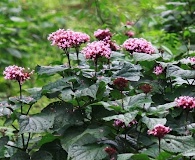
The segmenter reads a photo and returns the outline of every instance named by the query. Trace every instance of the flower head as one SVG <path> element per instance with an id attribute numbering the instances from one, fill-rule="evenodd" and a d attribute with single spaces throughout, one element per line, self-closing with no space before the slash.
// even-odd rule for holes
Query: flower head
<path id="1" fill-rule="evenodd" d="M 72 48 L 78 47 L 83 43 L 85 43 L 89 41 L 90 39 L 89 35 L 86 34 L 81 32 L 77 32 L 70 30 L 59 29 L 58 31 L 57 29 L 57 31 L 50 34 L 49 33 L 48 40 L 49 40 L 51 41 L 51 45 L 55 45 L 59 47 L 59 48 L 65 50 L 63 49 Z"/>
<path id="2" fill-rule="evenodd" d="M 34 71 L 29 72 L 24 69 L 26 68 L 15 66 L 17 65 L 12 65 L 14 66 L 10 66 L 6 67 L 3 73 L 5 79 L 14 80 L 18 81 L 21 85 L 23 83 L 27 80 L 31 78 L 30 77 L 33 73 Z"/>
<path id="3" fill-rule="evenodd" d="M 122 91 L 127 87 L 128 87 L 128 80 L 127 80 L 123 78 L 120 77 L 118 78 L 113 81 L 114 86 L 119 90 Z"/>
<path id="4" fill-rule="evenodd" d="M 124 122 L 118 119 L 117 119 L 113 121 L 115 122 L 114 123 L 113 126 L 118 127 L 125 128 L 125 126 L 126 126 Z M 139 123 L 135 120 L 133 120 L 130 122 L 129 123 L 127 127 L 131 127 L 133 125 Z"/>
<path id="5" fill-rule="evenodd" d="M 143 92 L 147 94 L 147 93 L 151 92 L 152 88 L 153 87 L 149 84 L 144 84 L 139 87 Z"/>
<path id="6" fill-rule="evenodd" d="M 174 102 L 176 102 L 176 106 L 184 109 L 191 109 L 195 108 L 195 98 L 194 97 L 186 96 L 181 96 L 177 98 L 175 98 Z"/>
<path id="7" fill-rule="evenodd" d="M 98 30 L 94 32 L 94 36 L 99 40 L 110 40 L 112 36 L 112 34 L 109 29 L 101 30 L 103 29 L 98 29 Z"/>
<path id="8" fill-rule="evenodd" d="M 159 65 L 155 67 L 153 73 L 157 75 L 159 75 L 163 73 L 164 69 L 161 65 Z"/>
<path id="9" fill-rule="evenodd" d="M 114 154 L 116 154 L 117 151 L 113 148 L 111 147 L 106 147 L 104 150 L 105 152 L 111 156 Z"/>
<path id="10" fill-rule="evenodd" d="M 103 41 L 94 41 L 94 42 L 87 44 L 87 46 L 86 47 L 82 49 L 81 53 L 83 53 L 85 55 L 86 59 L 97 59 L 99 57 L 106 57 L 108 59 L 110 58 L 111 52 L 110 45 L 106 43 Z"/>
<path id="11" fill-rule="evenodd" d="M 155 50 L 151 43 L 146 40 L 142 38 L 131 38 L 127 39 L 123 44 L 123 47 L 128 51 L 131 53 L 136 52 L 143 53 L 152 54 L 156 51 Z"/>
<path id="12" fill-rule="evenodd" d="M 168 127 L 163 126 L 165 125 L 159 124 L 153 127 L 155 128 L 151 130 L 148 130 L 148 134 L 151 135 L 152 135 L 159 138 L 163 138 L 166 134 L 170 132 L 172 130 Z"/>
<path id="13" fill-rule="evenodd" d="M 106 42 L 110 45 L 110 48 L 113 52 L 114 51 L 120 50 L 120 47 L 114 42 L 110 40 Z"/>
<path id="14" fill-rule="evenodd" d="M 128 31 L 124 34 L 130 38 L 131 38 L 136 34 L 132 31 Z"/>

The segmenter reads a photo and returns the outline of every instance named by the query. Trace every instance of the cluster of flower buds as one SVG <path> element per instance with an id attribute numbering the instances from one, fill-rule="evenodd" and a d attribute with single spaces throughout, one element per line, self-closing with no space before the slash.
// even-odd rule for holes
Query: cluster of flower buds
<path id="1" fill-rule="evenodd" d="M 151 43 L 146 40 L 142 38 L 131 38 L 127 39 L 123 44 L 123 47 L 132 54 L 134 52 L 143 53 L 152 54 L 156 51 L 155 50 Z"/>
<path id="2" fill-rule="evenodd" d="M 195 98 L 194 97 L 186 96 L 181 96 L 177 98 L 175 98 L 174 102 L 176 102 L 176 106 L 184 109 L 191 109 L 195 108 Z"/>
<path id="3" fill-rule="evenodd" d="M 3 73 L 5 79 L 11 80 L 15 80 L 19 82 L 21 84 L 23 84 L 26 80 L 30 79 L 30 77 L 33 73 L 35 71 L 29 71 L 25 70 L 25 68 L 14 65 L 12 66 L 10 66 L 6 67 Z"/>
<path id="4" fill-rule="evenodd" d="M 90 41 L 90 39 L 89 35 L 86 34 L 81 32 L 77 32 L 70 30 L 69 30 L 60 29 L 56 31 L 50 34 L 49 33 L 48 40 L 52 41 L 51 42 L 51 45 L 55 45 L 61 49 L 66 50 L 64 49 L 70 48 L 74 48 L 79 47 L 82 43 L 86 43 L 86 42 Z"/>
<path id="5" fill-rule="evenodd" d="M 118 119 L 117 119 L 113 121 L 115 122 L 114 123 L 113 126 L 118 127 L 125 128 L 126 127 L 131 127 L 133 125 L 139 123 L 135 120 L 134 120 L 130 122 L 129 122 L 128 126 L 126 126 L 124 122 Z"/>
<path id="6" fill-rule="evenodd" d="M 165 126 L 161 124 L 158 124 L 155 126 L 154 127 L 152 130 L 148 130 L 148 134 L 151 135 L 152 135 L 159 138 L 159 139 L 163 138 L 166 134 L 170 132 L 172 130 L 168 127 L 165 127 Z"/>
<path id="7" fill-rule="evenodd" d="M 97 39 L 100 41 L 104 41 L 105 43 L 110 45 L 110 49 L 113 51 L 116 51 L 120 49 L 120 48 L 115 42 L 111 40 L 112 36 L 112 34 L 109 29 L 104 29 L 106 30 L 100 29 L 98 29 L 98 30 L 94 32 L 94 35 L 96 38 Z"/>

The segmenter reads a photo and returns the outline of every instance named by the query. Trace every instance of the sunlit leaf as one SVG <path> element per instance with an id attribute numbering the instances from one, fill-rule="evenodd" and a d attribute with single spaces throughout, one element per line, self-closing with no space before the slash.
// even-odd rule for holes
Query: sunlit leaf
<path id="1" fill-rule="evenodd" d="M 161 141 L 161 145 L 162 149 L 163 149 L 170 152 L 179 153 L 183 153 L 183 152 L 191 150 L 195 148 L 195 141 L 193 137 L 191 136 L 178 136 L 170 135 L 166 135 Z"/>
<path id="2" fill-rule="evenodd" d="M 167 121 L 166 118 L 150 118 L 145 116 L 145 117 L 142 118 L 142 122 L 146 124 L 149 129 L 153 129 L 155 125 L 160 124 L 165 125 L 166 121 Z"/>

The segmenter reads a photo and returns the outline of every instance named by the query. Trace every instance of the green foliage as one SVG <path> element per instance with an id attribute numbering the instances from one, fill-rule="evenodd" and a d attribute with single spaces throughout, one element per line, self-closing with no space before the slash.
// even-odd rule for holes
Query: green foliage
<path id="1" fill-rule="evenodd" d="M 195 97 L 195 77 L 194 66 L 189 63 L 185 63 L 185 57 L 194 56 L 194 51 L 190 51 L 191 43 L 188 49 L 180 50 L 187 37 L 192 42 L 193 29 L 191 13 L 193 1 L 169 2 L 163 7 L 166 12 L 159 11 L 166 20 L 162 22 L 166 31 L 159 31 L 161 26 L 158 20 L 160 14 L 150 15 L 157 4 L 147 0 L 131 2 L 124 0 L 119 2 L 115 0 L 111 3 L 107 0 L 85 0 L 81 3 L 76 0 L 68 3 L 68 6 L 75 6 L 74 14 L 81 21 L 75 28 L 79 30 L 82 28 L 91 35 L 96 28 L 110 28 L 114 33 L 113 38 L 121 45 L 126 38 L 124 32 L 132 30 L 136 33 L 136 37 L 143 37 L 153 41 L 156 48 L 156 54 L 136 53 L 131 54 L 126 51 L 113 51 L 109 63 L 104 59 L 98 58 L 98 65 L 94 67 L 94 61 L 87 59 L 79 52 L 79 64 L 73 49 L 70 50 L 70 59 L 72 67 L 66 66 L 67 58 L 60 49 L 52 49 L 49 43 L 45 43 L 47 35 L 59 27 L 65 25 L 65 21 L 61 16 L 61 12 L 47 11 L 51 7 L 48 2 L 47 9 L 42 9 L 41 5 L 47 2 L 36 3 L 23 1 L 21 3 L 9 0 L 0 2 L 4 14 L 0 15 L 2 23 L 0 27 L 2 31 L 0 40 L 1 52 L 5 53 L 0 60 L 1 68 L 13 63 L 16 59 L 18 65 L 34 67 L 37 75 L 36 85 L 28 84 L 29 90 L 24 84 L 21 91 L 15 84 L 15 90 L 20 92 L 21 97 L 15 96 L 13 97 L 6 93 L 9 98 L 0 102 L 0 114 L 6 127 L 0 127 L 0 159 L 23 160 L 98 160 L 114 159 L 123 160 L 138 160 L 191 159 L 195 157 L 195 138 L 194 109 L 185 109 L 176 107 L 175 97 L 184 96 Z M 158 124 L 169 126 L 172 130 L 169 134 L 160 138 L 148 134 L 147 130 L 152 130 Z M 113 81 L 118 78 L 128 79 L 128 85 L 124 90 L 116 86 Z M 164 69 L 162 74 L 158 75 L 153 73 L 154 67 L 160 64 Z M 27 64 L 29 58 L 35 59 L 39 64 Z M 42 109 L 38 108 L 36 114 L 32 110 L 41 102 Z M 3 88 L 7 85 L 11 88 L 11 82 L 7 83 L 3 82 Z M 127 25 L 126 21 L 135 21 L 133 25 Z M 151 87 L 147 90 L 141 87 L 145 84 Z M 56 4 L 57 9 L 63 8 L 65 4 L 61 6 Z M 183 9 L 184 4 L 190 11 Z M 182 29 L 178 24 L 182 20 Z M 119 126 L 115 120 L 122 122 Z M 43 14 L 36 13 L 41 10 Z M 90 24 L 85 23 L 90 19 Z M 45 98 L 47 103 L 41 100 Z M 38 53 L 37 57 L 32 55 Z M 23 31 L 28 29 L 28 33 Z"/>

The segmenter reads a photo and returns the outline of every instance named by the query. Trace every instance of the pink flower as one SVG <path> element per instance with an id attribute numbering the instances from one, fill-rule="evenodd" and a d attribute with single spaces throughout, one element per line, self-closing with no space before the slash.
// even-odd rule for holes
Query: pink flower
<path id="1" fill-rule="evenodd" d="M 50 34 L 49 33 L 48 40 L 52 41 L 51 42 L 51 45 L 55 45 L 59 47 L 59 48 L 64 50 L 68 48 L 73 48 L 78 47 L 83 43 L 89 42 L 90 38 L 87 34 L 79 32 L 75 32 L 71 30 L 68 30 L 60 29 L 58 30 L 57 31 Z"/>
<path id="2" fill-rule="evenodd" d="M 195 108 L 195 98 L 194 97 L 186 96 L 180 96 L 179 98 L 175 98 L 174 102 L 176 102 L 177 107 L 180 107 L 184 109 L 191 109 Z"/>
<path id="3" fill-rule="evenodd" d="M 122 121 L 118 119 L 116 119 L 115 121 L 114 119 L 114 123 L 113 126 L 118 127 L 125 128 L 125 123 Z M 129 121 L 128 127 L 131 127 L 133 125 L 139 123 L 135 120 L 134 120 L 130 122 Z"/>
<path id="4" fill-rule="evenodd" d="M 33 73 L 35 71 L 28 72 L 24 69 L 26 68 L 19 67 L 15 65 L 11 66 L 6 67 L 3 73 L 4 76 L 5 74 L 5 77 L 3 78 L 11 80 L 15 80 L 19 82 L 21 84 L 27 80 L 31 78 L 30 77 Z"/>
<path id="5" fill-rule="evenodd" d="M 163 138 L 166 134 L 170 132 L 172 130 L 168 127 L 163 126 L 165 125 L 159 124 L 153 127 L 155 128 L 151 130 L 148 130 L 148 134 L 151 135 L 152 135 L 159 138 Z"/>
<path id="6" fill-rule="evenodd" d="M 111 52 L 110 45 L 106 43 L 103 41 L 94 41 L 94 42 L 87 44 L 87 46 L 86 47 L 82 49 L 81 53 L 83 53 L 85 55 L 86 59 L 97 59 L 97 58 L 102 56 L 107 58 L 108 59 L 110 58 Z"/>
<path id="7" fill-rule="evenodd" d="M 164 69 L 161 65 L 159 65 L 155 67 L 153 73 L 157 75 L 159 75 L 163 73 Z"/>
<path id="8" fill-rule="evenodd" d="M 103 29 L 98 29 L 98 30 L 94 32 L 94 36 L 99 40 L 110 40 L 112 36 L 112 34 L 109 29 L 101 30 Z"/>
<path id="9" fill-rule="evenodd" d="M 134 22 L 130 21 L 128 21 L 127 20 L 126 25 L 130 25 L 130 26 L 134 25 Z"/>
<path id="10" fill-rule="evenodd" d="M 110 48 L 113 52 L 114 51 L 120 50 L 120 47 L 114 42 L 110 40 L 106 41 L 106 44 L 107 42 L 110 46 Z"/>
<path id="11" fill-rule="evenodd" d="M 127 39 L 123 44 L 123 47 L 128 51 L 131 53 L 136 52 L 143 53 L 152 54 L 156 51 L 155 50 L 151 43 L 142 38 L 131 38 Z"/>
<path id="12" fill-rule="evenodd" d="M 129 31 L 124 34 L 129 37 L 130 38 L 131 38 L 136 34 L 132 31 Z"/>

